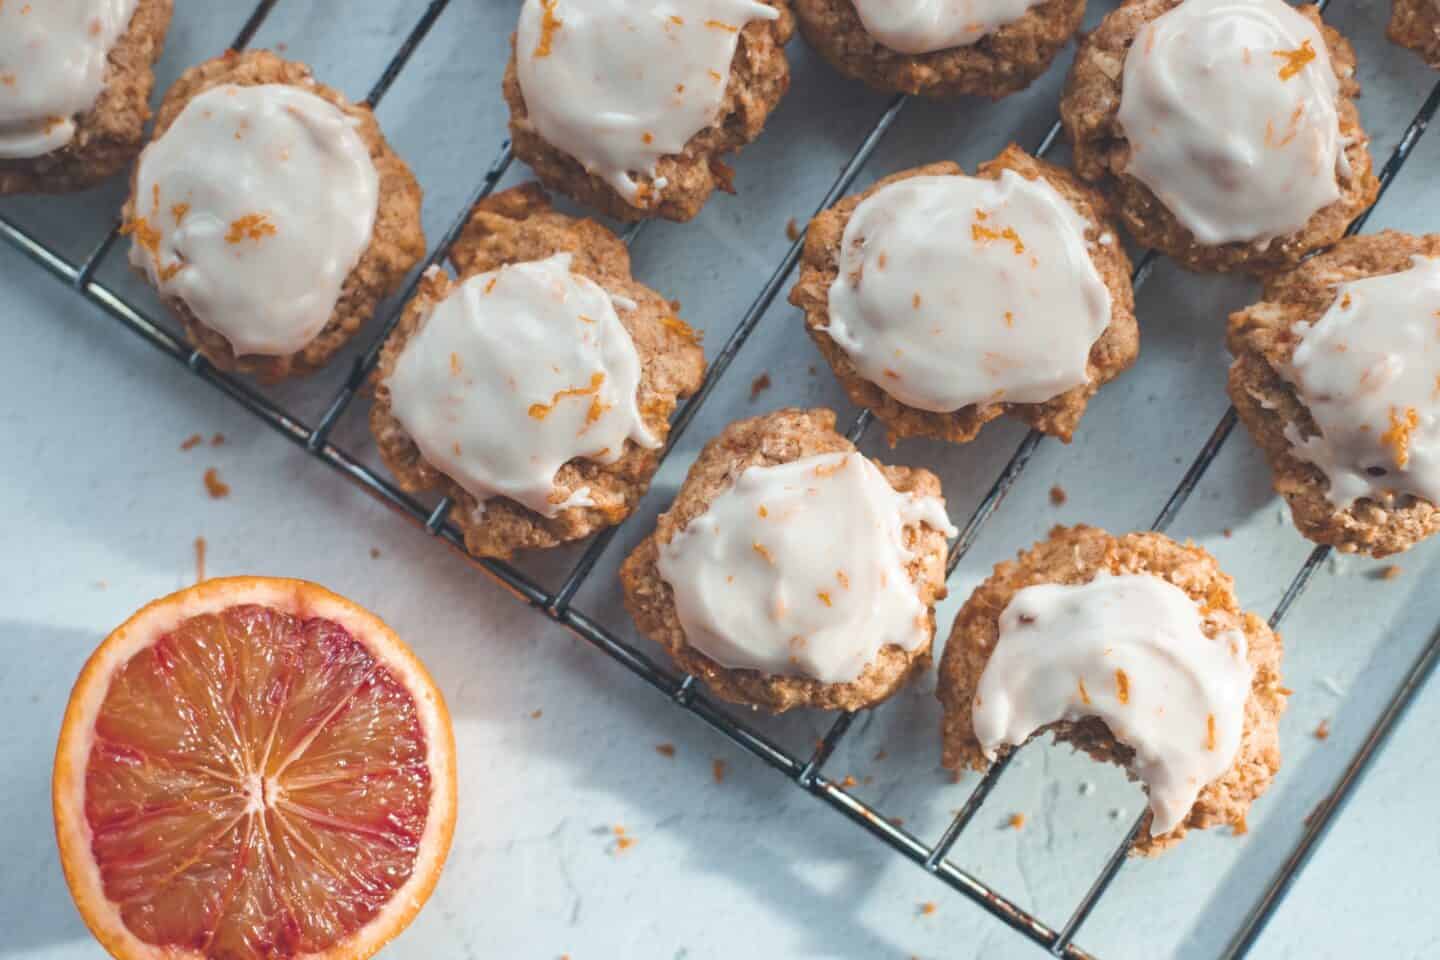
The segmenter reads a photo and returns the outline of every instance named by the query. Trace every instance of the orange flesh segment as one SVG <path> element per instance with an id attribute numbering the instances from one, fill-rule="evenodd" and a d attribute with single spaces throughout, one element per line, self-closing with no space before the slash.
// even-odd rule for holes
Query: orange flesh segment
<path id="1" fill-rule="evenodd" d="M 86 773 L 85 814 L 107 898 L 116 904 L 128 929 L 146 943 L 191 949 L 213 958 L 279 958 L 323 950 L 364 927 L 408 879 L 414 867 L 430 804 L 431 787 L 423 728 L 411 693 L 340 625 L 320 618 L 304 619 L 263 606 L 243 605 L 185 620 L 117 670 L 98 715 Z"/>

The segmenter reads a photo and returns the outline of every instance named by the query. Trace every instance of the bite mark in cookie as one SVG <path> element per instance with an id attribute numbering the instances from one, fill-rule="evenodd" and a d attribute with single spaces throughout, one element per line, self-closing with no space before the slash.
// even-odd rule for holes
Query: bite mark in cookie
<path id="1" fill-rule="evenodd" d="M 1093 527 L 1053 529 L 1049 538 L 1003 564 L 973 593 L 958 615 L 942 659 L 937 695 L 943 706 L 943 759 L 946 767 L 985 769 L 997 754 L 1047 730 L 1100 760 L 1117 763 L 1146 784 L 1153 813 L 1135 840 L 1134 853 L 1155 854 L 1179 841 L 1191 829 L 1243 823 L 1249 806 L 1266 789 L 1279 767 L 1278 722 L 1287 694 L 1280 682 L 1281 641 L 1258 616 L 1240 611 L 1231 582 L 1207 552 L 1151 532 L 1116 537 Z"/>
<path id="2" fill-rule="evenodd" d="M 1139 348 L 1127 260 L 1106 217 L 1104 200 L 1064 171 L 1032 158 L 1013 146 L 971 178 L 953 164 L 937 164 L 898 174 L 820 214 L 808 230 L 801 272 L 790 300 L 805 309 L 807 327 L 856 403 L 868 406 L 899 436 L 929 435 L 964 443 L 986 422 L 1011 409 L 1043 431 L 1068 439 L 1091 394 L 1132 362 Z"/>
<path id="3" fill-rule="evenodd" d="M 946 517 L 937 479 L 926 471 L 877 466 L 834 432 L 832 412 L 787 410 L 732 425 L 703 450 L 670 510 L 659 519 L 656 531 L 628 558 L 622 570 L 627 605 L 643 632 L 663 645 L 684 669 L 698 673 L 724 698 L 779 711 L 802 705 L 853 710 L 889 697 L 927 657 L 934 630 L 933 603 L 943 595 L 944 538 L 955 534 Z"/>

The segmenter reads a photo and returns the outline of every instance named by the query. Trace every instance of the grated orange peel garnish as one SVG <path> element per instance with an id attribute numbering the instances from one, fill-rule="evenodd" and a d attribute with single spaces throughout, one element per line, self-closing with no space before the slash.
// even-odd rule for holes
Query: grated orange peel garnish
<path id="1" fill-rule="evenodd" d="M 1317 55 L 1308 38 L 1297 49 L 1272 51 L 1272 55 L 1284 61 L 1279 71 L 1279 78 L 1283 81 L 1287 81 L 1299 74 L 1306 65 L 1315 60 Z"/>

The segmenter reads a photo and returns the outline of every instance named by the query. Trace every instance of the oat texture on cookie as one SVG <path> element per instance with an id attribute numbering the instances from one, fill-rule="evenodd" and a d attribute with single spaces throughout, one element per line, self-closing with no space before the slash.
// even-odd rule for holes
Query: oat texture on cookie
<path id="1" fill-rule="evenodd" d="M 344 282 L 368 246 L 378 210 L 379 176 L 354 119 L 315 94 L 287 84 L 216 85 L 192 99 L 169 126 L 142 154 L 135 181 L 134 213 L 126 226 L 132 238 L 131 260 L 163 294 L 180 299 L 199 322 L 223 336 L 237 356 L 284 356 L 304 349 L 328 323 Z"/>
<path id="2" fill-rule="evenodd" d="M 42 4 L 0 3 L 0 159 L 29 159 L 59 150 L 74 139 L 79 115 L 93 108 L 104 87 L 108 55 L 134 15 L 138 0 L 53 0 Z"/>
<path id="3" fill-rule="evenodd" d="M 665 647 L 683 668 L 698 673 L 721 697 L 778 711 L 801 705 L 853 709 L 874 704 L 893 693 L 927 659 L 933 632 L 933 604 L 943 593 L 944 538 L 955 533 L 946 516 L 937 480 L 925 471 L 876 465 L 834 432 L 831 411 L 785 410 L 731 425 L 707 445 L 657 529 L 627 560 L 622 573 L 627 605 L 643 631 Z"/>
<path id="4" fill-rule="evenodd" d="M 942 661 L 937 694 L 944 708 L 942 754 L 947 767 L 984 769 L 998 757 L 1046 731 L 1099 759 L 1119 764 L 1146 789 L 1150 814 L 1135 842 L 1134 852 L 1151 855 L 1179 841 L 1189 829 L 1241 823 L 1252 801 L 1265 790 L 1279 766 L 1277 727 L 1286 692 L 1279 682 L 1280 640 L 1260 618 L 1239 609 L 1232 583 L 1206 551 L 1150 532 L 1116 537 L 1093 527 L 1056 528 L 1047 539 L 1002 565 L 972 594 L 958 615 Z"/>
<path id="5" fill-rule="evenodd" d="M 1269 272 L 1293 265 L 1308 252 L 1339 240 L 1350 222 L 1371 203 L 1378 189 L 1354 100 L 1359 91 L 1354 52 L 1341 35 L 1323 23 L 1314 7 L 1293 7 L 1282 0 L 1136 0 L 1113 11 L 1080 45 L 1061 106 L 1062 119 L 1075 149 L 1075 168 L 1086 178 L 1100 183 L 1113 195 L 1120 218 L 1141 245 L 1155 248 L 1194 270 Z"/>
<path id="6" fill-rule="evenodd" d="M 639 354 L 616 311 L 636 306 L 625 297 L 615 298 L 593 280 L 571 271 L 572 253 L 558 253 L 541 260 L 512 264 L 468 277 L 429 309 L 384 381 L 393 412 L 428 461 L 470 492 L 481 506 L 497 495 L 506 497 L 543 516 L 552 518 L 565 509 L 596 505 L 588 488 L 557 490 L 555 477 L 561 466 L 579 456 L 613 465 L 632 441 L 652 451 L 662 444 L 646 427 L 638 406 Z"/>
<path id="7" fill-rule="evenodd" d="M 728 190 L 730 175 L 718 158 L 752 140 L 788 84 L 788 68 L 781 48 L 792 27 L 785 3 L 754 0 L 693 0 L 682 5 L 655 0 L 638 3 L 615 0 L 524 0 L 504 89 L 511 108 L 516 153 L 548 184 L 626 220 L 652 216 L 689 220 L 716 185 Z"/>
<path id="8" fill-rule="evenodd" d="M 869 407 L 899 436 L 926 435 L 964 442 L 985 422 L 1011 409 L 1048 433 L 1068 439 L 1091 394 L 1133 361 L 1138 342 L 1126 259 L 1100 196 L 1067 173 L 1011 147 L 973 177 L 951 164 L 937 164 L 898 174 L 822 213 L 810 227 L 792 302 L 805 309 L 807 327 L 856 402 Z"/>
<path id="9" fill-rule="evenodd" d="M 1300 532 L 1322 543 L 1381 556 L 1402 550 L 1435 531 L 1440 500 L 1440 250 L 1440 238 L 1387 233 L 1350 239 L 1269 283 L 1262 301 L 1231 317 L 1230 347 L 1235 356 L 1228 387 L 1241 418 L 1270 458 L 1276 489 L 1286 497 Z"/>

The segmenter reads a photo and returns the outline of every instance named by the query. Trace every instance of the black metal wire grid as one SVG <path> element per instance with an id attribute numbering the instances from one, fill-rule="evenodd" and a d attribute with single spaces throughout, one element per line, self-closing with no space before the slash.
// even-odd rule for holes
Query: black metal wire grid
<path id="1" fill-rule="evenodd" d="M 980 780 L 937 841 L 928 845 L 823 774 L 823 766 L 849 730 L 855 714 L 840 713 L 810 755 L 802 759 L 716 705 L 700 691 L 694 675 L 677 675 L 572 606 L 572 601 L 615 534 L 614 527 L 593 538 L 558 590 L 551 592 L 508 564 L 469 556 L 458 528 L 448 522 L 449 500 L 430 510 L 329 441 L 329 435 L 374 369 L 382 344 L 399 318 L 396 305 L 315 426 L 311 427 L 247 384 L 216 370 L 199 352 L 93 278 L 119 237 L 117 222 L 82 262 L 74 263 L 0 213 L 0 237 L 115 320 L 388 507 L 441 540 L 521 600 L 615 660 L 660 693 L 857 825 L 1054 956 L 1090 958 L 1073 940 L 1124 863 L 1144 814 L 1131 825 L 1085 894 L 1057 931 L 946 858 L 1018 751 L 1005 753 Z M 1222 956 L 1235 959 L 1246 954 L 1346 802 L 1366 768 L 1440 658 L 1439 629 L 1417 655 L 1343 773 L 1308 818 L 1301 837 L 1245 917 Z M 791 245 L 707 370 L 701 387 L 676 414 L 665 456 L 685 431 L 775 299 L 799 259 L 803 237 Z M 947 560 L 947 576 L 952 573 L 1025 468 L 1044 437 L 1033 429 L 1026 435 L 960 531 Z M 1232 406 L 1223 416 L 1150 527 L 1163 532 L 1175 518 L 1234 429 L 1237 414 Z M 888 103 L 816 209 L 830 207 L 847 192 L 903 109 L 907 97 L 899 94 Z M 450 2 L 431 0 L 364 100 L 377 106 Z M 1440 85 L 1434 85 L 1379 174 L 1381 197 L 1389 189 L 1440 106 Z M 454 244 L 474 204 L 494 190 L 513 160 L 506 140 L 463 209 L 428 256 L 425 267 L 439 264 Z M 1268 621 L 1277 626 L 1331 550 L 1319 545 L 1297 571 Z M 245 48 L 280 0 L 258 0 L 231 47 Z M 1138 289 L 1147 279 L 1157 258 L 1152 250 L 1141 257 L 1132 279 Z M 861 440 L 872 420 L 869 410 L 859 413 L 847 433 L 853 441 Z M 1034 151 L 1042 157 L 1052 149 L 1062 131 L 1056 121 Z M 421 271 L 417 271 L 398 303 L 411 298 Z M 1361 230 L 1373 207 L 1351 225 L 1351 234 Z M 644 225 L 638 223 L 624 234 L 629 243 Z"/>

